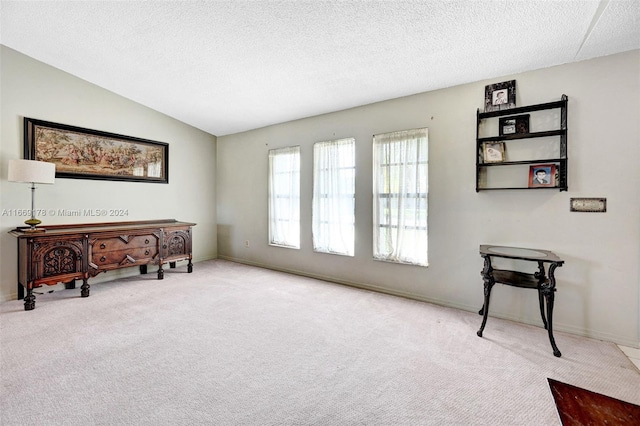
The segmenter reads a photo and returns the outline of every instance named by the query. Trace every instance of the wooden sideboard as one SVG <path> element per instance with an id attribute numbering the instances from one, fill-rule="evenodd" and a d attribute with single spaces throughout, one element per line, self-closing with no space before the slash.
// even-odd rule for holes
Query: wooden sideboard
<path id="1" fill-rule="evenodd" d="M 164 275 L 163 265 L 168 263 L 175 268 L 175 261 L 188 260 L 187 272 L 191 273 L 193 269 L 192 258 L 192 228 L 195 224 L 168 219 L 160 220 L 61 225 L 50 226 L 31 232 L 28 227 L 14 229 L 9 233 L 18 238 L 18 299 L 24 298 L 24 310 L 31 310 L 35 308 L 35 296 L 32 289 L 46 285 L 55 285 L 61 282 L 67 284 L 67 288 L 75 288 L 75 279 L 82 279 L 81 296 L 88 297 L 90 290 L 88 279 L 106 271 L 135 266 L 139 266 L 142 274 L 147 272 L 147 265 L 151 264 L 160 266 L 157 272 L 158 279 L 163 279 Z"/>

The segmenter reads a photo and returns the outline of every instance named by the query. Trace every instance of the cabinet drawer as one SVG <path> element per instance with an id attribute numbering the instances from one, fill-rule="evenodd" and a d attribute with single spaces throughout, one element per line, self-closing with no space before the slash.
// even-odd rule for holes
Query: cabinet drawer
<path id="1" fill-rule="evenodd" d="M 108 251 L 101 251 L 93 253 L 90 260 L 93 264 L 98 266 L 117 265 L 124 266 L 128 264 L 133 265 L 139 263 L 148 263 L 158 257 L 158 249 L 155 247 L 139 247 L 132 249 L 127 249 Z"/>
<path id="2" fill-rule="evenodd" d="M 92 275 L 96 274 L 102 271 L 117 269 L 124 267 L 152 263 L 158 259 L 159 251 L 159 237 L 154 234 L 143 234 L 141 235 L 119 235 L 101 236 L 89 241 L 89 268 Z"/>
<path id="3" fill-rule="evenodd" d="M 157 248 L 159 239 L 156 235 L 150 234 L 145 235 L 123 235 L 104 238 L 98 238 L 91 242 L 90 243 L 90 249 L 93 254 L 101 253 L 124 250 L 135 250 L 141 248 Z"/>

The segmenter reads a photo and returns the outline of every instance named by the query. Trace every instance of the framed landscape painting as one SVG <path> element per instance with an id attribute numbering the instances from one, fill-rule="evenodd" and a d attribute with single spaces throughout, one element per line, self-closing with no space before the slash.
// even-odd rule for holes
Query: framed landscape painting
<path id="1" fill-rule="evenodd" d="M 168 183 L 168 144 L 149 140 L 39 120 L 24 117 L 24 158 L 34 160 L 55 163 L 57 178 L 71 178 L 164 183 Z"/>

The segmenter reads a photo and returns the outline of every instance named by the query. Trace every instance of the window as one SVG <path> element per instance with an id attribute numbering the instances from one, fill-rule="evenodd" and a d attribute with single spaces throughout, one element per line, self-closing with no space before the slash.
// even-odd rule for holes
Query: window
<path id="1" fill-rule="evenodd" d="M 294 248 L 300 248 L 300 146 L 269 150 L 269 244 Z"/>
<path id="2" fill-rule="evenodd" d="M 374 259 L 427 266 L 428 262 L 427 196 L 428 192 L 428 128 L 389 133 L 374 136 L 373 165 L 373 193 Z"/>
<path id="3" fill-rule="evenodd" d="M 355 142 L 353 138 L 314 143 L 314 167 L 312 229 L 314 251 L 351 256 L 354 256 L 355 189 Z"/>

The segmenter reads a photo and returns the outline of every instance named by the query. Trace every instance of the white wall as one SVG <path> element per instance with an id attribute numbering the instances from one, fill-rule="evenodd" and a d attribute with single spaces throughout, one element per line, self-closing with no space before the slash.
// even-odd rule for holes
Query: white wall
<path id="1" fill-rule="evenodd" d="M 554 328 L 636 347 L 639 341 L 639 228 L 640 200 L 638 195 L 640 146 L 640 50 L 602 58 L 458 86 L 218 138 L 217 194 L 219 257 L 385 291 L 477 312 L 482 304 L 481 258 L 477 246 L 484 243 L 551 249 L 567 262 L 555 272 L 558 280 Z M 517 79 L 517 105 L 527 105 L 559 100 L 562 93 L 569 96 L 569 191 L 545 190 L 495 191 L 475 192 L 475 110 L 482 106 L 485 84 Z M 426 268 L 372 261 L 371 144 L 372 134 L 428 126 L 430 145 L 429 240 L 431 265 Z M 311 237 L 312 143 L 344 137 L 356 137 L 356 254 L 354 258 L 313 253 Z M 268 246 L 267 193 L 267 150 L 290 145 L 302 145 L 301 249 L 295 250 Z M 498 285 L 492 294 L 491 314 L 537 325 L 541 324 L 536 292 Z M 569 212 L 570 197 L 607 197 L 608 209 L 605 214 Z M 484 335 L 492 334 L 490 320 Z M 562 337 L 555 337 L 562 351 Z"/>
<path id="2" fill-rule="evenodd" d="M 0 206 L 5 214 L 0 216 L 0 247 L 2 255 L 0 262 L 0 300 L 16 299 L 17 295 L 16 239 L 8 234 L 9 230 L 22 225 L 25 218 L 8 213 L 13 209 L 30 209 L 30 192 L 28 184 L 7 182 L 7 164 L 10 159 L 23 158 L 23 118 L 27 117 L 169 143 L 169 184 L 68 179 L 57 179 L 55 185 L 41 185 L 36 191 L 36 209 L 127 209 L 129 214 L 124 217 L 68 217 L 54 216 L 40 217 L 44 224 L 80 223 L 174 218 L 178 220 L 195 222 L 193 248 L 195 262 L 217 257 L 215 173 L 216 137 L 54 68 L 1 45 L 1 68 L 0 191 Z M 137 267 L 103 274 L 89 281 L 94 283 L 136 273 Z"/>

